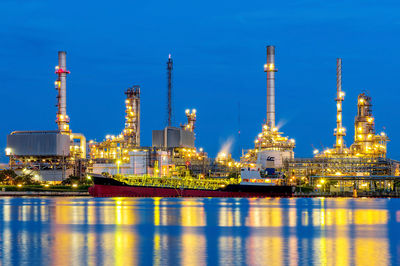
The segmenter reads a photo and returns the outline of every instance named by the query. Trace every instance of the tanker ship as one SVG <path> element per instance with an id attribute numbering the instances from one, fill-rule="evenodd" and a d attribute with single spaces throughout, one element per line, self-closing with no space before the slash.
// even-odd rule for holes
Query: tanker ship
<path id="1" fill-rule="evenodd" d="M 291 197 L 295 188 L 284 184 L 284 176 L 280 173 L 276 173 L 270 169 L 259 170 L 261 168 L 249 167 L 241 169 L 241 178 L 199 178 L 188 175 L 183 177 L 153 177 L 147 176 L 125 177 L 123 181 L 112 178 L 99 175 L 90 176 L 94 184 L 89 190 L 90 195 L 94 197 Z"/>

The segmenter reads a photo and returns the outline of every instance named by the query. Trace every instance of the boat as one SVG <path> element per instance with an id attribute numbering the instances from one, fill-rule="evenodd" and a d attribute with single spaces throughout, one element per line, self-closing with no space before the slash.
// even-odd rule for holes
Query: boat
<path id="1" fill-rule="evenodd" d="M 120 180 L 114 178 L 97 175 L 93 175 L 90 177 L 93 181 L 93 186 L 89 188 L 89 194 L 94 197 L 242 197 L 246 198 L 259 197 L 292 197 L 295 187 L 291 186 L 285 185 L 283 176 L 279 173 L 272 173 L 270 169 L 263 169 L 251 167 L 246 167 L 241 169 L 241 178 L 237 179 L 231 178 L 201 178 L 188 176 L 182 177 L 151 177 L 147 176 L 125 177 Z"/>

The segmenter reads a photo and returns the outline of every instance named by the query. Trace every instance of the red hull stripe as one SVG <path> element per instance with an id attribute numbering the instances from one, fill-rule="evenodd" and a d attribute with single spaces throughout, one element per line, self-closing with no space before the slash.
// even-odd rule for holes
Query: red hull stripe
<path id="1" fill-rule="evenodd" d="M 289 197 L 293 195 L 285 193 L 263 192 L 264 193 L 256 192 L 240 192 L 218 191 L 207 190 L 185 189 L 166 188 L 146 187 L 124 186 L 98 185 L 97 184 L 89 188 L 89 192 L 91 196 L 96 197 L 244 197 L 248 198 L 255 197 Z"/>

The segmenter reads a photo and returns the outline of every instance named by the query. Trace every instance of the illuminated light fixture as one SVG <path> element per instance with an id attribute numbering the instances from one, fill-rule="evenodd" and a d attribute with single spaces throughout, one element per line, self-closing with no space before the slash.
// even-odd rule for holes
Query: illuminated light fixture
<path id="1" fill-rule="evenodd" d="M 313 152 L 313 154 L 318 154 L 319 152 L 318 148 L 317 150 L 316 148 Z"/>
<path id="2" fill-rule="evenodd" d="M 75 183 L 73 184 L 72 185 L 73 188 L 77 188 L 79 186 Z"/>
<path id="3" fill-rule="evenodd" d="M 5 149 L 5 151 L 7 156 L 10 156 L 12 151 L 12 149 L 8 147 Z"/>

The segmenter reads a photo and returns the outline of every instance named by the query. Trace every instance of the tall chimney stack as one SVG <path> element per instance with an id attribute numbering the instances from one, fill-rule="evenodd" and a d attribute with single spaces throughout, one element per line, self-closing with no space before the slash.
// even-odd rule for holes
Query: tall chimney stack
<path id="1" fill-rule="evenodd" d="M 64 51 L 59 51 L 58 54 L 58 60 L 60 75 L 59 73 L 60 83 L 60 104 L 59 108 L 60 110 L 60 114 L 64 115 L 65 117 L 66 113 L 66 75 L 67 73 L 65 72 L 66 68 L 66 52 Z"/>
<path id="2" fill-rule="evenodd" d="M 60 131 L 65 134 L 70 134 L 69 125 L 69 118 L 66 111 L 66 77 L 69 72 L 66 67 L 66 51 L 58 51 L 58 66 L 56 66 L 56 73 L 58 77 L 57 81 L 55 82 L 56 88 L 58 91 L 58 101 L 57 108 L 58 106 L 57 118 L 56 122 Z"/>
<path id="3" fill-rule="evenodd" d="M 267 125 L 270 131 L 275 127 L 275 72 L 278 72 L 275 68 L 275 47 L 273 46 L 267 46 L 267 62 L 265 66 L 264 64 L 264 70 L 267 74 Z"/>

